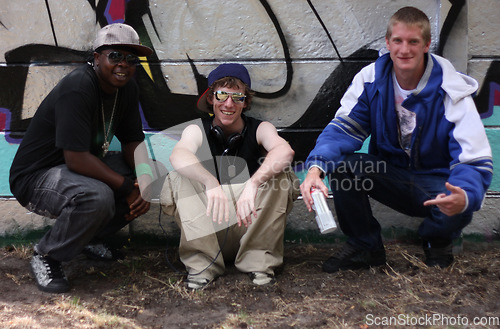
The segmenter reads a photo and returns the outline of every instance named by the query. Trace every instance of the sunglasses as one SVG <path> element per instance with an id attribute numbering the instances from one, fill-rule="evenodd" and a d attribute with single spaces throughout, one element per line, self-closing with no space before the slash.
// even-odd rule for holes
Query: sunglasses
<path id="1" fill-rule="evenodd" d="M 243 103 L 245 100 L 246 96 L 244 93 L 238 92 L 233 92 L 217 91 L 212 94 L 214 94 L 217 101 L 221 102 L 225 102 L 228 98 L 230 95 L 231 97 L 233 102 L 236 103 Z"/>
<path id="2" fill-rule="evenodd" d="M 133 54 L 124 55 L 123 53 L 122 53 L 118 51 L 113 51 L 106 54 L 105 54 L 111 64 L 116 65 L 120 63 L 125 59 L 125 60 L 128 65 L 134 66 L 139 64 L 140 62 L 139 57 Z"/>

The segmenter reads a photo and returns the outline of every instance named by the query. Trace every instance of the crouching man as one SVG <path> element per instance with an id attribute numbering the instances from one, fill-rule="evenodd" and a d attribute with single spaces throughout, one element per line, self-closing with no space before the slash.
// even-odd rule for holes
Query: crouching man
<path id="1" fill-rule="evenodd" d="M 181 138 L 174 148 L 170 158 L 174 171 L 169 174 L 161 194 L 162 209 L 169 215 L 174 215 L 181 230 L 181 239 L 179 249 L 180 258 L 188 270 L 187 285 L 189 289 L 200 289 L 225 272 L 225 262 L 234 260 L 237 269 L 250 275 L 252 282 L 258 286 L 275 282 L 275 268 L 283 264 L 285 220 L 298 194 L 298 178 L 288 169 L 295 153 L 287 142 L 279 136 L 276 129 L 271 123 L 248 117 L 242 113 L 250 109 L 252 96 L 250 76 L 246 68 L 239 64 L 222 64 L 208 75 L 209 88 L 198 100 L 198 109 L 214 114 L 211 119 L 203 119 L 201 125 L 191 124 L 183 130 Z"/>
<path id="2" fill-rule="evenodd" d="M 340 229 L 349 237 L 342 250 L 323 263 L 323 270 L 328 272 L 382 265 L 387 261 L 381 234 L 381 226 L 372 214 L 368 196 L 404 214 L 425 218 L 417 231 L 422 239 L 426 265 L 446 268 L 453 263 L 452 242 L 472 220 L 473 212 L 479 209 L 492 178 L 492 155 L 485 131 L 471 96 L 477 89 L 478 83 L 468 76 L 458 73 L 447 59 L 429 54 L 431 39 L 429 18 L 415 7 L 404 7 L 396 12 L 389 21 L 386 36 L 387 53 L 358 73 L 343 98 L 335 117 L 319 136 L 315 147 L 307 158 L 308 174 L 300 188 L 306 205 L 311 210 L 312 201 L 310 193 L 312 187 L 328 192 L 321 178 L 329 173 Z M 357 154 L 367 136 L 371 136 L 368 154 Z"/>

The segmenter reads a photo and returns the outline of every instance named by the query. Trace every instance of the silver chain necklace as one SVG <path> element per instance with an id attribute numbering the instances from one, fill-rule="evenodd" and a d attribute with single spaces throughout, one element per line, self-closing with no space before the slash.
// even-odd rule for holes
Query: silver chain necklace
<path id="1" fill-rule="evenodd" d="M 111 115 L 109 125 L 108 124 L 108 129 L 106 130 L 105 120 L 104 105 L 102 98 L 101 99 L 101 106 L 103 122 L 104 140 L 104 142 L 102 146 L 103 152 L 103 156 L 106 156 L 107 153 L 110 145 L 110 141 L 108 141 L 108 137 L 110 133 L 111 128 L 113 119 L 114 117 L 115 109 L 119 91 L 117 90 L 116 92 L 114 101 Z"/>

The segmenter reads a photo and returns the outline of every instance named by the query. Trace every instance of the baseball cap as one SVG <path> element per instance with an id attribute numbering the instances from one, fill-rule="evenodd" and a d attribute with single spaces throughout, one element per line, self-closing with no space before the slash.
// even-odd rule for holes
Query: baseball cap
<path id="1" fill-rule="evenodd" d="M 233 63 L 227 63 L 225 64 L 221 64 L 208 75 L 208 86 L 210 87 L 214 82 L 225 77 L 233 77 L 237 78 L 246 84 L 251 89 L 251 81 L 250 76 L 246 67 L 241 64 Z M 209 88 L 201 95 L 197 103 L 198 109 L 205 112 L 211 112 L 207 105 L 206 99 L 208 95 Z"/>
<path id="2" fill-rule="evenodd" d="M 152 49 L 146 46 L 141 45 L 139 37 L 136 31 L 130 26 L 125 24 L 119 23 L 116 23 L 105 26 L 97 32 L 96 38 L 93 44 L 93 49 L 95 50 L 103 46 L 123 46 L 131 48 L 135 51 L 137 56 L 148 56 L 152 54 Z"/>

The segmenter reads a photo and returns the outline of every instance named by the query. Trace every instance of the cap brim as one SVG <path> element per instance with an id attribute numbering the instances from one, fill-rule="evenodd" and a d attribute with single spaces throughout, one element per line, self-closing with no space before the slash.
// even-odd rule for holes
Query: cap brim
<path id="1" fill-rule="evenodd" d="M 211 113 L 211 112 L 207 105 L 207 100 L 209 89 L 207 89 L 200 97 L 198 100 L 197 104 L 197 108 L 202 111 L 209 113 Z"/>
<path id="2" fill-rule="evenodd" d="M 96 48 L 96 49 L 102 47 L 123 47 L 132 48 L 135 52 L 137 56 L 145 57 L 149 56 L 153 53 L 152 49 L 146 46 L 135 44 L 103 44 Z"/>

